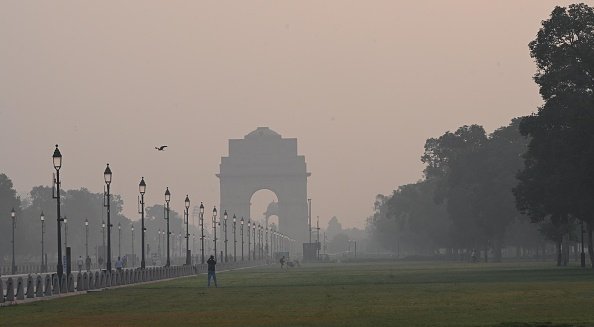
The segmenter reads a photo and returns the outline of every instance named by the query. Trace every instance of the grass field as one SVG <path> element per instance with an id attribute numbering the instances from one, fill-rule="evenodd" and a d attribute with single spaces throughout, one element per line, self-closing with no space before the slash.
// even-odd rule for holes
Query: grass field
<path id="1" fill-rule="evenodd" d="M 400 262 L 396 263 L 318 264 L 281 272 L 277 266 L 218 273 L 220 288 L 206 288 L 206 275 L 138 286 L 108 290 L 91 294 L 0 308 L 0 326 L 294 326 L 575 326 L 594 326 L 594 271 L 575 268 L 558 268 L 546 263 L 511 264 L 415 263 Z"/>

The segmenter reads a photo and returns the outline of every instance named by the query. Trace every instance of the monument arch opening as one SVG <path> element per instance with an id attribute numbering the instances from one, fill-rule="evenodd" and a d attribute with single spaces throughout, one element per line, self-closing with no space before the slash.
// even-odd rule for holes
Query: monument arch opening
<path id="1" fill-rule="evenodd" d="M 267 127 L 260 127 L 240 139 L 229 139 L 229 156 L 221 158 L 220 173 L 216 175 L 220 181 L 220 202 L 221 210 L 226 210 L 231 215 L 259 220 L 265 219 L 266 211 L 256 212 L 257 217 L 252 216 L 251 207 L 252 195 L 261 190 L 268 190 L 276 195 L 276 214 L 278 218 L 277 227 L 279 231 L 300 242 L 306 241 L 308 236 L 308 222 L 307 179 L 310 175 L 306 169 L 305 157 L 298 154 L 297 138 L 284 138 L 279 134 Z"/>

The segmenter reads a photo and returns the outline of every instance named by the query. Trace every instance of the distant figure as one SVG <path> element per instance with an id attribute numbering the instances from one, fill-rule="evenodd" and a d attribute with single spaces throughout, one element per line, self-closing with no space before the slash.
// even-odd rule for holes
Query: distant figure
<path id="1" fill-rule="evenodd" d="M 100 269 L 103 265 L 103 261 L 104 261 L 102 257 L 99 257 L 98 262 Z"/>
<path id="2" fill-rule="evenodd" d="M 212 254 L 208 260 L 207 259 L 208 269 L 208 287 L 210 287 L 211 277 L 214 281 L 215 287 L 217 287 L 218 288 L 216 276 L 216 271 L 215 265 L 216 267 L 216 261 L 214 256 Z"/>
<path id="3" fill-rule="evenodd" d="M 91 259 L 88 255 L 86 258 L 86 268 L 87 272 L 89 272 L 91 268 Z"/>
<path id="4" fill-rule="evenodd" d="M 77 258 L 77 263 L 79 270 L 79 274 L 81 273 L 84 261 L 83 260 L 82 256 L 79 256 L 78 260 Z"/>
<path id="5" fill-rule="evenodd" d="M 115 266 L 118 271 L 121 271 L 123 267 L 123 263 L 120 257 L 118 257 L 116 262 Z"/>
<path id="6" fill-rule="evenodd" d="M 477 254 L 475 249 L 473 249 L 471 253 L 471 262 L 474 263 L 478 262 Z"/>
<path id="7" fill-rule="evenodd" d="M 285 268 L 284 267 L 285 261 L 285 256 L 282 256 L 281 260 L 280 258 L 281 269 Z"/>
<path id="8" fill-rule="evenodd" d="M 163 145 L 159 147 L 155 147 L 155 149 L 157 149 L 159 151 L 164 151 L 166 147 L 168 147 L 167 145 Z"/>

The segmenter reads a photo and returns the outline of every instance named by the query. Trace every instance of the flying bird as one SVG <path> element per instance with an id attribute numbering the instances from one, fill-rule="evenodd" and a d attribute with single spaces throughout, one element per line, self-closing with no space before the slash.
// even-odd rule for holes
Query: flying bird
<path id="1" fill-rule="evenodd" d="M 164 151 L 167 146 L 168 145 L 163 145 L 159 147 L 155 147 L 156 150 L 160 151 Z"/>

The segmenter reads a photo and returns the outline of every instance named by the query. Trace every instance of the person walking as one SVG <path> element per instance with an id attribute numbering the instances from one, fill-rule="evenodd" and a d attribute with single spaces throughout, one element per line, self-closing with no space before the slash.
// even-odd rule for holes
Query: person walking
<path id="1" fill-rule="evenodd" d="M 77 258 L 77 262 L 79 273 L 79 274 L 81 273 L 84 262 L 82 256 L 79 256 L 78 260 Z"/>
<path id="2" fill-rule="evenodd" d="M 281 256 L 283 257 L 280 259 L 281 270 L 282 269 L 284 268 L 285 260 L 285 256 Z"/>
<path id="3" fill-rule="evenodd" d="M 88 255 L 86 258 L 85 264 L 86 262 L 86 268 L 87 272 L 89 272 L 91 268 L 91 259 Z"/>
<path id="4" fill-rule="evenodd" d="M 123 263 L 120 257 L 118 257 L 118 258 L 115 265 L 117 270 L 120 271 L 121 271 L 123 267 Z"/>
<path id="5" fill-rule="evenodd" d="M 216 264 L 216 260 L 214 256 L 212 254 L 208 260 L 207 259 L 208 269 L 208 287 L 210 287 L 211 277 L 214 281 L 215 287 L 217 287 L 218 288 L 216 276 L 216 267 L 215 269 Z"/>

